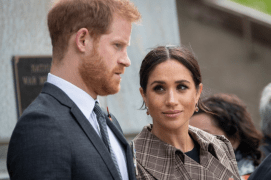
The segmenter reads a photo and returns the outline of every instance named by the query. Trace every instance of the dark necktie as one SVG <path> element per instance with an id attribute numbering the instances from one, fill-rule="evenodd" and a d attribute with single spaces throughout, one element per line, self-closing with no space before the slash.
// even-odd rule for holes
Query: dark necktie
<path id="1" fill-rule="evenodd" d="M 104 143 L 109 150 L 113 161 L 115 165 L 117 170 L 120 177 L 121 180 L 122 178 L 119 168 L 116 158 L 116 157 L 112 148 L 110 144 L 109 136 L 108 135 L 106 119 L 105 120 L 104 114 L 101 109 L 98 102 L 95 102 L 94 111 L 96 115 L 98 123 L 99 123 L 101 135 L 102 135 L 102 140 L 103 138 Z"/>

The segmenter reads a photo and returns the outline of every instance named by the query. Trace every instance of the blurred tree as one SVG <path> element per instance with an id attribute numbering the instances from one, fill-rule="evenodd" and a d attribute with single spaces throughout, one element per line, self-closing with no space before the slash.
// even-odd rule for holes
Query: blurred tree
<path id="1" fill-rule="evenodd" d="M 248 7 L 253 8 L 257 10 L 265 13 L 271 15 L 271 1 L 269 0 L 231 0 L 231 1 L 244 5 Z"/>

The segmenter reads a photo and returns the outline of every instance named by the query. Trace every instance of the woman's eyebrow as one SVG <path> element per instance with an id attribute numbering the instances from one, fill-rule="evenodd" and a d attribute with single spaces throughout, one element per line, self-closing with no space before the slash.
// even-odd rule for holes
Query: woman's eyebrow
<path id="1" fill-rule="evenodd" d="M 163 81 L 153 81 L 151 84 L 151 85 L 156 83 L 161 84 L 167 84 Z"/>
<path id="2" fill-rule="evenodd" d="M 189 83 L 190 85 L 190 82 L 186 80 L 179 80 L 175 82 L 176 84 L 183 83 Z M 163 81 L 156 80 L 158 81 L 154 81 L 150 84 L 152 85 L 156 83 L 161 84 L 167 84 Z"/>
<path id="3" fill-rule="evenodd" d="M 187 83 L 190 83 L 190 81 L 184 80 L 180 80 L 175 82 L 176 83 L 185 83 L 183 82 Z"/>

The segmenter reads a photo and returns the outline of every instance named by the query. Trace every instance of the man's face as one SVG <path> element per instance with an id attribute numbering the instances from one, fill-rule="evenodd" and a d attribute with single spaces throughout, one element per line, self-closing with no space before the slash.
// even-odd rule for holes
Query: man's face
<path id="1" fill-rule="evenodd" d="M 130 42 L 131 27 L 131 22 L 127 21 L 127 20 L 116 15 L 113 21 L 108 34 L 103 34 L 100 38 L 97 43 L 93 43 L 94 49 L 96 49 L 84 57 L 82 62 L 79 68 L 79 72 L 83 80 L 87 87 L 89 92 L 94 93 L 94 96 L 101 95 L 103 96 L 117 93 L 120 89 L 120 84 L 121 78 L 120 74 L 124 73 L 126 67 L 130 66 L 131 62 L 127 54 L 127 47 Z"/>

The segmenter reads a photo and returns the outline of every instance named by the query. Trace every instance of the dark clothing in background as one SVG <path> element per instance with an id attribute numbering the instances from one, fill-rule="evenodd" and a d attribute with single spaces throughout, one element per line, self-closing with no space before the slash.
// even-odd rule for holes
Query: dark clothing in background
<path id="1" fill-rule="evenodd" d="M 265 136 L 263 144 L 260 148 L 264 154 L 266 158 L 271 152 L 271 138 L 267 136 Z"/>
<path id="2" fill-rule="evenodd" d="M 24 111 L 15 128 L 10 141 L 7 160 L 7 167 L 11 180 L 74 180 L 119 180 L 119 175 L 109 152 L 101 139 L 92 126 L 74 102 L 59 88 L 49 83 L 45 83 L 42 91 L 33 103 Z M 131 149 L 123 135 L 120 127 L 116 119 L 112 116 L 113 121 L 109 120 L 106 115 L 107 124 L 123 146 L 126 154 L 128 173 L 130 180 L 135 180 L 135 174 Z"/>
<path id="3" fill-rule="evenodd" d="M 271 154 L 269 154 L 264 160 L 251 175 L 248 180 L 270 180 L 271 178 Z"/>

